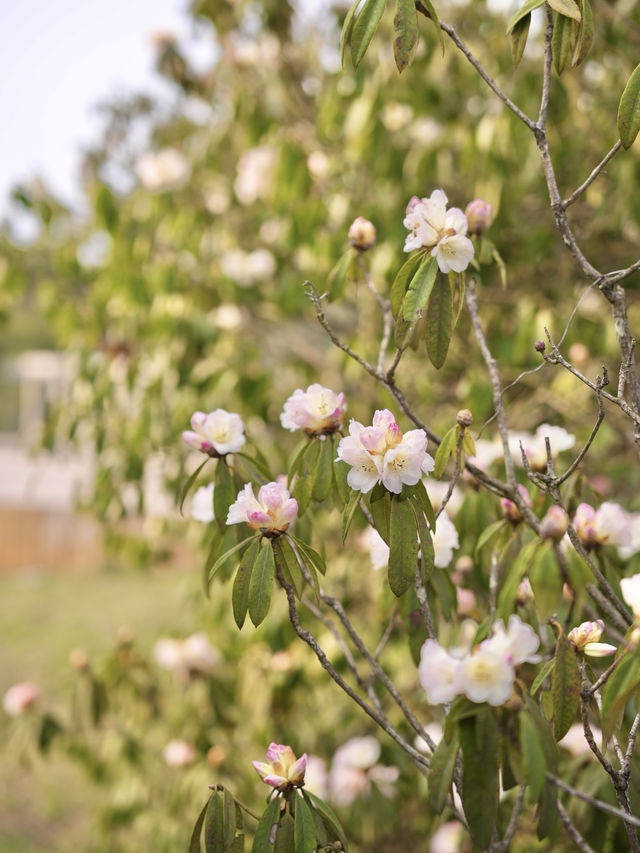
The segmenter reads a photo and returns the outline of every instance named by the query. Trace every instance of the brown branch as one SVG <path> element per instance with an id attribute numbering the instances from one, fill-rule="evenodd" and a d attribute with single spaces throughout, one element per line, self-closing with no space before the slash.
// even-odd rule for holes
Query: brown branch
<path id="1" fill-rule="evenodd" d="M 567 832 L 582 853 L 595 853 L 595 852 L 578 831 L 559 799 L 557 802 L 557 809 L 561 820 Z"/>
<path id="2" fill-rule="evenodd" d="M 586 190 L 590 185 L 600 174 L 604 168 L 609 162 L 622 148 L 622 144 L 619 139 L 600 162 L 593 170 L 585 181 L 567 198 L 562 203 L 565 209 L 575 202 Z"/>

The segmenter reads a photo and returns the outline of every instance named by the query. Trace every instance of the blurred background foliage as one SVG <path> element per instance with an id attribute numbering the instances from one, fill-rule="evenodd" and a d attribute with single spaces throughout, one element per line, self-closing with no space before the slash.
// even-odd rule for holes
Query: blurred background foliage
<path id="1" fill-rule="evenodd" d="M 408 198 L 443 187 L 455 207 L 479 196 L 492 203 L 496 217 L 489 233 L 508 267 L 508 285 L 503 289 L 497 267 L 482 267 L 481 314 L 505 383 L 540 362 L 532 346 L 546 326 L 557 341 L 586 285 L 554 230 L 537 150 L 532 136 L 494 97 L 450 43 L 442 56 L 432 27 L 421 25 L 421 42 L 413 64 L 399 77 L 392 59 L 390 12 L 359 70 L 339 67 L 339 30 L 346 4 L 320 10 L 313 23 L 284 0 L 194 0 L 190 14 L 210 20 L 218 58 L 209 74 L 196 74 L 171 34 L 157 36 L 157 70 L 176 85 L 173 109 L 161 111 L 145 96 L 112 103 L 104 142 L 86 155 L 83 179 L 89 210 L 79 217 L 35 183 L 16 188 L 14 198 L 40 222 L 40 236 L 26 247 L 13 240 L 10 227 L 0 237 L 0 310 L 4 324 L 0 358 L 34 346 L 70 352 L 75 370 L 69 391 L 43 428 L 41 440 L 49 449 L 70 441 L 95 450 L 96 479 L 89 507 L 106 524 L 111 543 L 145 566 L 185 533 L 186 522 L 172 514 L 148 518 L 135 535 L 125 521 L 145 514 L 145 471 L 151 458 L 160 458 L 163 486 L 174 498 L 195 462 L 179 438 L 194 409 L 239 411 L 252 438 L 279 474 L 298 439 L 281 431 L 277 418 L 289 393 L 314 381 L 345 392 L 351 416 L 368 424 L 372 409 L 391 404 L 387 394 L 329 344 L 302 289 L 307 278 L 324 291 L 329 272 L 346 247 L 348 226 L 360 214 L 374 222 L 379 239 L 367 257 L 375 282 L 385 295 L 404 258 L 402 220 Z M 55 734 L 50 749 L 71 755 L 106 792 L 90 802 L 103 823 L 99 840 L 81 841 L 82 850 L 181 850 L 209 783 L 224 782 L 247 803 L 256 805 L 256 781 L 246 770 L 274 738 L 329 758 L 346 737 L 372 731 L 291 639 L 282 601 L 258 632 L 233 630 L 227 592 L 217 583 L 203 605 L 196 571 L 181 579 L 182 599 L 170 585 L 155 594 L 175 615 L 154 628 L 174 634 L 202 628 L 211 636 L 225 662 L 214 678 L 179 690 L 152 667 L 150 631 L 135 668 L 153 689 L 125 698 L 132 660 L 123 660 L 121 640 L 113 652 L 96 652 L 99 676 L 111 701 L 98 723 L 109 735 L 66 721 L 66 706 L 56 713 L 75 734 Z M 618 98 L 637 60 L 640 29 L 632 0 L 595 0 L 596 40 L 587 64 L 552 80 L 550 118 L 552 153 L 564 196 L 577 187 L 614 142 Z M 406 353 L 397 379 L 423 420 L 440 435 L 449 428 L 462 405 L 471 409 L 477 429 L 493 414 L 490 384 L 463 313 L 443 369 L 436 373 L 421 351 Z M 617 156 L 569 213 L 588 257 L 599 269 L 617 269 L 635 260 L 640 234 L 640 163 L 637 147 Z M 437 818 L 424 806 L 424 781 L 394 748 L 383 743 L 383 763 L 400 767 L 397 798 L 376 792 L 341 814 L 355 850 L 421 849 Z M 514 71 L 504 33 L 508 14 L 498 3 L 440 2 L 438 9 L 525 112 L 537 115 L 540 88 L 541 32 L 531 36 L 521 65 Z M 596 418 L 597 404 L 584 387 L 559 369 L 546 366 L 507 391 L 509 426 L 532 431 L 544 421 L 564 426 L 584 440 Z M 372 644 L 393 603 L 364 552 L 344 553 L 328 532 L 339 528 L 338 514 L 322 509 L 316 529 L 331 558 L 332 587 L 355 607 L 354 621 L 370 626 Z M 635 452 L 627 419 L 610 410 L 578 481 L 575 494 L 592 490 L 640 510 Z M 592 291 L 582 302 L 563 346 L 580 370 L 593 377 L 605 363 L 615 377 L 619 360 L 608 305 Z M 333 327 L 364 356 L 374 361 L 381 329 L 379 310 L 363 282 L 352 281 L 343 299 L 327 308 Z M 172 735 L 195 743 L 199 761 L 182 773 L 160 765 L 157 752 Z M 397 630 L 385 661 L 401 690 L 415 691 L 415 671 L 407 671 L 405 646 Z M 475 501 L 461 553 L 472 553 L 474 535 L 499 515 L 495 501 L 480 505 Z M 585 814 L 580 828 L 598 850 L 619 838 L 611 823 Z M 639 322 L 637 274 L 626 281 L 632 330 Z M 567 756 L 601 797 L 592 767 Z M 70 850 L 61 834 L 52 847 L 4 846 L 8 850 Z M 192 521 L 187 540 L 197 550 L 204 528 Z M 164 165 L 142 157 L 172 151 Z M 482 588 L 481 557 L 474 568 Z"/>

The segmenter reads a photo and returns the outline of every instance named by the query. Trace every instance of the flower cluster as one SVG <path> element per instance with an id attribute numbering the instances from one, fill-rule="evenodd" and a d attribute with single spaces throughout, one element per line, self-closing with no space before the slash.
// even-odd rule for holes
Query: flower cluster
<path id="1" fill-rule="evenodd" d="M 238 414 L 228 412 L 222 409 L 217 409 L 209 414 L 199 411 L 195 412 L 191 418 L 192 430 L 183 432 L 182 436 L 184 441 L 190 446 L 213 457 L 218 457 L 238 451 L 245 444 L 244 425 L 242 419 Z"/>
<path id="2" fill-rule="evenodd" d="M 415 485 L 423 474 L 433 470 L 435 460 L 426 452 L 427 436 L 423 429 L 411 430 L 404 434 L 400 431 L 392 413 L 387 409 L 375 411 L 372 426 L 366 427 L 352 419 L 349 428 L 349 436 L 342 439 L 338 447 L 338 458 L 351 466 L 347 479 L 348 484 L 352 489 L 368 493 L 376 483 L 381 483 L 391 492 L 398 494 L 402 491 L 403 484 Z"/>
<path id="3" fill-rule="evenodd" d="M 573 525 L 580 540 L 586 548 L 592 548 L 606 544 L 622 546 L 628 545 L 631 540 L 631 527 L 628 515 L 621 506 L 613 502 L 604 502 L 597 511 L 588 503 L 581 503 L 577 508 L 573 521 Z"/>
<path id="4" fill-rule="evenodd" d="M 271 743 L 266 754 L 267 762 L 252 761 L 252 765 L 264 782 L 281 792 L 288 790 L 293 787 L 299 787 L 304 784 L 305 772 L 307 761 L 306 753 L 297 759 L 291 747 L 286 745 Z"/>
<path id="5" fill-rule="evenodd" d="M 343 392 L 337 394 L 331 390 L 316 383 L 309 386 L 306 391 L 297 388 L 284 404 L 284 409 L 280 416 L 282 428 L 292 431 L 302 429 L 308 436 L 329 435 L 341 429 L 346 406 Z"/>
<path id="6" fill-rule="evenodd" d="M 540 658 L 535 654 L 540 641 L 533 629 L 516 615 L 511 615 L 506 629 L 501 619 L 494 624 L 492 636 L 479 644 L 472 652 L 461 657 L 456 657 L 433 640 L 427 640 L 422 648 L 419 669 L 419 679 L 431 703 L 438 704 L 450 702 L 457 695 L 463 694 L 473 702 L 487 702 L 494 706 L 503 704 L 510 698 L 515 678 L 515 667 L 526 662 L 537 663 Z"/>
<path id="7" fill-rule="evenodd" d="M 277 536 L 287 530 L 297 516 L 298 508 L 297 500 L 291 498 L 289 492 L 282 482 L 271 482 L 261 487 L 256 498 L 254 494 L 252 484 L 246 484 L 243 489 L 238 493 L 236 501 L 229 507 L 226 524 L 246 523 L 253 529 L 258 530 L 268 536 Z"/>
<path id="8" fill-rule="evenodd" d="M 458 208 L 446 209 L 448 198 L 442 189 L 433 190 L 431 197 L 420 199 L 414 196 L 408 203 L 403 224 L 410 232 L 405 241 L 404 251 L 408 252 L 414 249 L 426 248 L 431 250 L 431 256 L 436 259 L 441 272 L 446 273 L 452 271 L 460 273 L 467 268 L 474 255 L 474 248 L 470 239 L 466 236 L 468 225 L 466 215 Z"/>

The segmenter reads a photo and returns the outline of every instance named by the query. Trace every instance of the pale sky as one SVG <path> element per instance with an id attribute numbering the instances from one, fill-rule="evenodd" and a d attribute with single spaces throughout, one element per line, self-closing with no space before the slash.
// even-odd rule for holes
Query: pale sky
<path id="1" fill-rule="evenodd" d="M 170 31 L 191 42 L 191 53 L 204 62 L 204 53 L 211 54 L 211 42 L 204 30 L 197 31 L 183 13 L 189 0 L 0 0 L 0 219 L 6 216 L 9 209 L 7 196 L 13 184 L 38 174 L 67 202 L 78 199 L 78 178 L 82 147 L 100 138 L 101 118 L 93 105 L 114 95 L 141 91 L 167 95 L 167 88 L 153 70 L 154 53 L 149 36 L 154 31 Z"/>

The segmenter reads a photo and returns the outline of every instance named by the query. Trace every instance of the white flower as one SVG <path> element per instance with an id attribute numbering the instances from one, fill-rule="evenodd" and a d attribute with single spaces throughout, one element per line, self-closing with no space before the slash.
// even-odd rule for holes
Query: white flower
<path id="1" fill-rule="evenodd" d="M 434 640 L 429 639 L 422 645 L 419 669 L 419 680 L 421 685 L 426 691 L 429 702 L 433 704 L 440 704 L 449 702 L 461 692 L 460 676 L 461 672 L 461 661 L 455 658 Z"/>
<path id="2" fill-rule="evenodd" d="M 457 531 L 455 526 L 447 514 L 443 511 L 437 519 L 434 533 L 432 539 L 434 550 L 434 563 L 436 567 L 445 568 L 450 565 L 453 558 L 453 551 L 459 547 L 459 540 Z"/>
<path id="3" fill-rule="evenodd" d="M 640 621 L 640 573 L 633 576 L 621 579 L 620 583 L 623 599 L 631 608 L 636 621 Z"/>
<path id="4" fill-rule="evenodd" d="M 39 698 L 40 692 L 37 686 L 31 682 L 20 682 L 10 687 L 6 692 L 3 698 L 3 707 L 6 712 L 13 716 L 17 716 L 23 713 L 33 706 Z"/>
<path id="5" fill-rule="evenodd" d="M 493 627 L 492 637 L 482 642 L 481 647 L 486 649 L 505 659 L 509 664 L 516 666 L 524 662 L 537 663 L 542 659 L 535 653 L 539 646 L 540 642 L 539 638 L 531 626 L 521 620 L 516 614 L 509 616 L 508 626 L 506 630 L 502 620 L 498 620 Z"/>
<path id="6" fill-rule="evenodd" d="M 182 435 L 184 441 L 192 447 L 211 456 L 220 456 L 238 451 L 245 443 L 244 426 L 241 417 L 237 414 L 228 412 L 222 409 L 217 409 L 209 414 L 199 411 L 195 412 L 191 418 L 192 431 L 184 431 Z"/>
<path id="7" fill-rule="evenodd" d="M 161 192 L 181 188 L 187 181 L 191 172 L 190 164 L 181 152 L 174 148 L 167 148 L 157 152 L 147 152 L 138 158 L 134 167 L 136 173 L 144 188 L 152 192 Z"/>
<path id="8" fill-rule="evenodd" d="M 628 513 L 627 518 L 629 529 L 629 540 L 627 544 L 618 546 L 618 553 L 622 560 L 628 559 L 634 554 L 640 551 L 640 513 Z"/>
<path id="9" fill-rule="evenodd" d="M 428 477 L 423 480 L 428 495 L 435 512 L 439 509 L 449 489 L 450 483 L 444 480 L 438 480 Z M 445 510 L 449 516 L 454 517 L 462 504 L 463 494 L 457 486 L 454 486 L 452 493 L 446 505 Z"/>
<path id="10" fill-rule="evenodd" d="M 577 534 L 583 544 L 587 547 L 591 547 L 608 544 L 620 546 L 628 546 L 631 541 L 631 526 L 628 514 L 619 504 L 612 502 L 604 502 L 597 511 L 587 503 L 581 503 L 577 508 L 573 523 Z"/>
<path id="11" fill-rule="evenodd" d="M 297 388 L 284 404 L 284 409 L 280 416 L 281 426 L 292 431 L 302 429 L 309 435 L 316 435 L 329 434 L 335 432 L 341 428 L 344 414 L 346 410 L 343 392 L 337 393 L 316 383 L 309 386 L 306 391 Z"/>
<path id="12" fill-rule="evenodd" d="M 305 790 L 310 791 L 322 799 L 326 799 L 328 792 L 328 773 L 326 763 L 323 759 L 313 754 L 308 754 L 305 772 Z"/>
<path id="13" fill-rule="evenodd" d="M 213 499 L 214 484 L 211 483 L 206 486 L 198 488 L 193 496 L 191 507 L 191 515 L 194 519 L 208 524 L 214 520 Z"/>
<path id="14" fill-rule="evenodd" d="M 172 672 L 186 683 L 194 674 L 209 674 L 220 661 L 220 654 L 210 643 L 205 634 L 199 632 L 181 640 L 169 638 L 159 638 L 154 647 L 154 657 L 159 666 Z"/>
<path id="15" fill-rule="evenodd" d="M 449 821 L 441 826 L 433 835 L 430 842 L 429 853 L 460 853 L 461 848 L 465 835 L 463 826 L 457 821 Z"/>
<path id="16" fill-rule="evenodd" d="M 473 243 L 465 236 L 467 232 L 467 220 L 465 214 L 457 208 L 446 209 L 447 197 L 442 190 L 434 190 L 429 198 L 412 200 L 409 204 L 403 224 L 410 232 L 406 239 L 404 249 L 408 251 L 425 247 L 431 249 L 431 255 L 437 260 L 440 271 L 446 274 L 450 271 L 461 272 L 467 267 L 474 255 Z"/>
<path id="17" fill-rule="evenodd" d="M 365 546 L 369 552 L 373 570 L 379 570 L 387 566 L 390 552 L 389 546 L 385 543 L 381 536 L 375 528 L 369 527 L 364 531 L 364 536 Z"/>
<path id="18" fill-rule="evenodd" d="M 560 453 L 573 447 L 575 443 L 575 437 L 563 428 L 544 423 L 538 426 L 534 435 L 524 432 L 512 432 L 509 437 L 509 448 L 515 464 L 522 465 L 522 457 L 520 447 L 521 442 L 532 470 L 541 471 L 546 470 L 547 462 L 546 445 L 545 438 L 549 438 L 553 459 Z"/>
<path id="19" fill-rule="evenodd" d="M 393 786 L 399 775 L 397 768 L 383 766 L 376 763 L 380 755 L 380 746 L 374 737 L 357 737 L 351 739 L 336 750 L 333 759 L 328 781 L 329 792 L 332 800 L 342 806 L 349 806 L 359 794 L 369 792 L 373 780 L 384 795 L 390 797 L 394 795 L 395 791 Z"/>
<path id="20" fill-rule="evenodd" d="M 459 678 L 461 691 L 473 702 L 487 702 L 494 706 L 500 705 L 507 701 L 511 695 L 515 676 L 513 666 L 503 657 L 481 644 L 477 651 L 463 659 L 460 664 Z"/>
<path id="21" fill-rule="evenodd" d="M 164 760 L 167 765 L 175 767 L 184 767 L 189 765 L 195 760 L 196 754 L 196 750 L 192 744 L 182 739 L 174 739 L 167 744 L 162 751 L 162 755 Z"/>
<path id="22" fill-rule="evenodd" d="M 237 175 L 234 185 L 234 190 L 239 201 L 244 205 L 248 205 L 268 195 L 272 187 L 277 157 L 277 151 L 272 147 L 264 145 L 247 150 L 240 158 L 237 168 Z"/>
<path id="23" fill-rule="evenodd" d="M 252 528 L 267 534 L 278 534 L 284 532 L 296 518 L 298 510 L 297 500 L 290 498 L 290 494 L 282 482 L 271 482 L 261 487 L 256 500 L 251 484 L 246 484 L 242 491 L 238 493 L 237 500 L 230 506 L 226 521 L 227 525 L 245 522 Z"/>
<path id="24" fill-rule="evenodd" d="M 342 439 L 338 446 L 338 457 L 351 466 L 347 479 L 349 486 L 364 493 L 370 491 L 376 483 L 380 482 L 390 491 L 399 495 L 404 484 L 415 485 L 423 474 L 433 470 L 434 464 L 432 457 L 426 452 L 427 438 L 424 430 L 418 429 L 409 431 L 403 435 L 389 410 L 377 410 L 374 415 L 372 426 L 366 427 L 352 419 L 349 428 L 349 436 Z"/>

